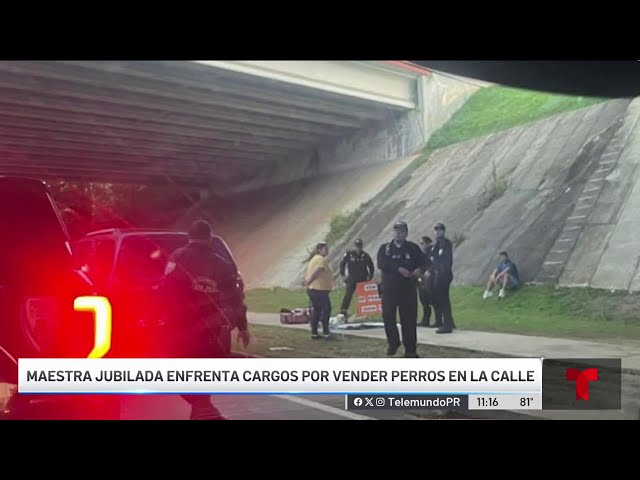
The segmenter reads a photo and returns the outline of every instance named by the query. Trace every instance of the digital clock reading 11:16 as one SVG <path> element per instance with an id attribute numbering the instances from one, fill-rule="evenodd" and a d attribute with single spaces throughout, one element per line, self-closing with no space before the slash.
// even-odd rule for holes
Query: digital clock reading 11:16
<path id="1" fill-rule="evenodd" d="M 498 405 L 498 399 L 495 397 L 487 397 L 479 396 L 481 397 L 477 397 L 477 406 L 480 407 L 486 408 L 487 407 L 497 407 Z"/>

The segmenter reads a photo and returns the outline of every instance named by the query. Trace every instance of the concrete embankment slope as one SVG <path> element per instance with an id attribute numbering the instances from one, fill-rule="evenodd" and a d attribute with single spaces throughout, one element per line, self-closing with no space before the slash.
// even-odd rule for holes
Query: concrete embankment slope
<path id="1" fill-rule="evenodd" d="M 565 226 L 565 231 L 571 227 L 578 233 L 577 240 L 561 269 L 560 284 L 570 286 L 578 285 L 623 290 L 640 291 L 640 177 L 640 99 L 636 99 L 629 107 L 619 129 L 601 156 L 584 186 L 577 203 Z M 568 235 L 564 243 L 571 245 L 572 235 Z M 565 258 L 555 259 L 548 260 L 561 261 Z"/>
<path id="2" fill-rule="evenodd" d="M 507 249 L 518 264 L 523 280 L 607 288 L 640 290 L 640 188 L 638 164 L 640 160 L 640 100 L 613 100 L 437 150 L 422 166 L 402 174 L 395 182 L 399 188 L 375 199 L 346 235 L 345 243 L 357 236 L 364 238 L 368 250 L 374 255 L 378 246 L 389 240 L 393 222 L 401 218 L 409 223 L 411 239 L 416 240 L 422 235 L 432 236 L 435 222 L 447 224 L 449 238 L 456 240 L 454 274 L 456 284 L 483 284 L 497 260 L 497 252 Z M 336 266 L 345 245 L 339 245 L 331 257 Z"/>
<path id="3" fill-rule="evenodd" d="M 313 245 L 327 236 L 331 219 L 338 213 L 345 213 L 355 210 L 363 203 L 370 200 L 412 162 L 414 157 L 407 157 L 381 164 L 301 181 L 268 191 L 260 191 L 237 198 L 221 199 L 218 205 L 212 203 L 202 206 L 199 211 L 184 217 L 177 227 L 186 228 L 194 216 L 204 217 L 210 220 L 217 232 L 223 236 L 232 249 L 248 288 L 299 285 L 298 276 L 305 268 L 304 261 Z"/>
<path id="4" fill-rule="evenodd" d="M 434 132 L 447 122 L 450 118 L 483 84 L 434 74 L 420 80 L 417 93 L 424 100 L 424 107 L 407 112 L 399 117 L 391 116 L 380 123 L 371 125 L 342 137 L 328 137 L 310 152 L 286 159 L 274 168 L 268 168 L 249 182 L 241 184 L 233 193 L 208 192 L 211 196 L 200 199 L 174 223 L 173 227 L 184 229 L 196 218 L 204 217 L 211 221 L 217 232 L 223 235 L 234 252 L 249 288 L 274 286 L 299 285 L 298 276 L 304 268 L 303 262 L 310 247 L 316 242 L 325 238 L 332 218 L 339 214 L 349 213 L 375 196 L 399 174 L 413 159 L 408 157 L 421 150 Z"/>

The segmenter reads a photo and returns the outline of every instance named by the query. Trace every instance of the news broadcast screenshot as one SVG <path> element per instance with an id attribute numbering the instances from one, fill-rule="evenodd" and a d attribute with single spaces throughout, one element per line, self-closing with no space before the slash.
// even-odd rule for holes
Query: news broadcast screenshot
<path id="1" fill-rule="evenodd" d="M 640 420 L 640 62 L 316 61 L 51 61 L 0 61 L 0 419 L 18 420 Z"/>

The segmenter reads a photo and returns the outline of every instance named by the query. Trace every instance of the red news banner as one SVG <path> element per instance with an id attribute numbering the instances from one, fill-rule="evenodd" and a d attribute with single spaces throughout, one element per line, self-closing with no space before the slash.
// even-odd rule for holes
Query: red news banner
<path id="1" fill-rule="evenodd" d="M 361 282 L 356 284 L 357 308 L 357 316 L 364 316 L 382 313 L 382 303 L 378 291 L 378 287 L 376 281 L 370 281 L 366 282 Z"/>

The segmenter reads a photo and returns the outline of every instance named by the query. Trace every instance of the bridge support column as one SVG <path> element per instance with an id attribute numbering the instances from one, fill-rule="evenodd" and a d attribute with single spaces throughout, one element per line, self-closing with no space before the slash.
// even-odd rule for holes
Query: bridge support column
<path id="1" fill-rule="evenodd" d="M 419 113 L 419 118 L 420 120 L 422 133 L 425 139 L 425 143 L 433 132 L 429 127 L 429 104 L 428 100 L 429 90 L 429 82 L 432 78 L 422 75 L 417 78 L 416 84 L 417 94 L 416 107 Z"/>
<path id="2" fill-rule="evenodd" d="M 427 76 L 422 75 L 417 78 L 417 97 L 416 106 L 422 126 L 422 130 L 426 143 L 432 134 L 447 122 L 451 117 L 466 101 L 471 95 L 482 87 L 478 84 L 464 80 L 433 73 Z"/>

